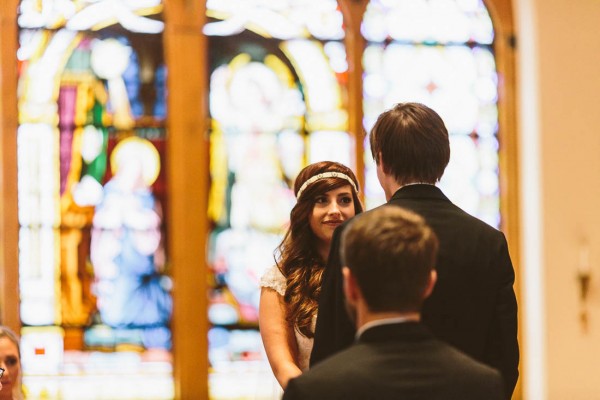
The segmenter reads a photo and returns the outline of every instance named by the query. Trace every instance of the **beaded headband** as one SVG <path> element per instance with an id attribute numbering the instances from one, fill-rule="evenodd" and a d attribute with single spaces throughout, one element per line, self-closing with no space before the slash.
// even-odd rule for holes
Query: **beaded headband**
<path id="1" fill-rule="evenodd" d="M 353 180 L 347 175 L 343 173 L 339 172 L 327 172 L 323 173 L 320 173 L 312 177 L 305 181 L 298 191 L 297 196 L 295 196 L 299 199 L 304 190 L 311 184 L 319 180 L 327 178 L 338 178 L 347 180 L 351 185 L 356 193 L 358 192 L 357 186 Z"/>

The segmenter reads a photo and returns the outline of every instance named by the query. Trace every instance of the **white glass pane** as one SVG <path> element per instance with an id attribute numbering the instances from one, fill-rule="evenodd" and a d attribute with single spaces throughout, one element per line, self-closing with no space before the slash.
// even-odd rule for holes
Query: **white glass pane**
<path id="1" fill-rule="evenodd" d="M 55 168 L 55 161 L 58 154 L 57 143 L 55 139 L 56 129 L 46 124 L 23 124 L 18 127 L 17 139 L 18 173 L 18 204 L 19 222 L 21 226 L 58 226 L 57 204 L 59 192 L 57 172 Z"/>
<path id="2" fill-rule="evenodd" d="M 20 303 L 20 314 L 22 322 L 29 325 L 53 325 L 57 323 L 58 317 L 56 310 L 59 275 L 58 266 L 56 265 L 58 240 L 58 232 L 52 228 L 21 228 L 19 232 L 19 281 Z"/>
<path id="3" fill-rule="evenodd" d="M 298 38 L 307 38 L 312 37 L 323 40 L 338 40 L 343 39 L 344 35 L 342 15 L 335 0 L 279 0 L 275 1 L 267 0 L 208 0 L 206 4 L 208 16 L 218 20 L 214 22 L 208 22 L 204 27 L 204 33 L 210 36 L 228 36 L 238 34 L 244 30 L 251 30 L 264 37 L 288 40 Z"/>
<path id="4" fill-rule="evenodd" d="M 367 40 L 373 42 L 382 42 L 388 37 L 400 42 L 429 43 L 461 43 L 474 42 L 482 44 L 491 44 L 493 40 L 493 28 L 489 14 L 482 0 L 397 0 L 393 1 L 385 0 L 371 0 L 368 5 L 361 28 L 362 33 Z"/>
<path id="5" fill-rule="evenodd" d="M 310 134 L 309 139 L 309 146 L 308 150 L 309 158 L 309 163 L 312 163 L 320 161 L 337 161 L 347 166 L 351 166 L 351 141 L 347 132 L 333 131 L 315 131 Z"/>

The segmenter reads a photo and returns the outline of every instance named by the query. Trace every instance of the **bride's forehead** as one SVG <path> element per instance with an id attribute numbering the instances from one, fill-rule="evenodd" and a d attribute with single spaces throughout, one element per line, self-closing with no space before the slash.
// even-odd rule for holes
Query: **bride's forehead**
<path id="1" fill-rule="evenodd" d="M 352 189 L 350 185 L 348 184 L 328 191 L 324 193 L 325 195 L 334 197 L 339 196 L 347 195 L 347 194 L 351 195 L 352 193 Z"/>

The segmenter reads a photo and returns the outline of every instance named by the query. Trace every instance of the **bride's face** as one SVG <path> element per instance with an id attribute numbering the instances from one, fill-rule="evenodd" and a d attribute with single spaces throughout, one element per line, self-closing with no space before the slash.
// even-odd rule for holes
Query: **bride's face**
<path id="1" fill-rule="evenodd" d="M 310 227 L 319 242 L 325 245 L 330 245 L 334 230 L 346 220 L 355 215 L 355 207 L 352 193 L 352 189 L 350 185 L 345 186 L 329 191 L 322 195 L 316 197 L 314 206 L 310 220 Z"/>

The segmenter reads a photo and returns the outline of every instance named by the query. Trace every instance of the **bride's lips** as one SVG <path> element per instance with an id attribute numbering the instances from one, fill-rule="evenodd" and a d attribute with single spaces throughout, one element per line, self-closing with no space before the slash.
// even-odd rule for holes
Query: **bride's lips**
<path id="1" fill-rule="evenodd" d="M 344 222 L 341 220 L 331 220 L 329 221 L 325 221 L 323 222 L 325 225 L 334 226 L 336 227 L 342 224 Z"/>

